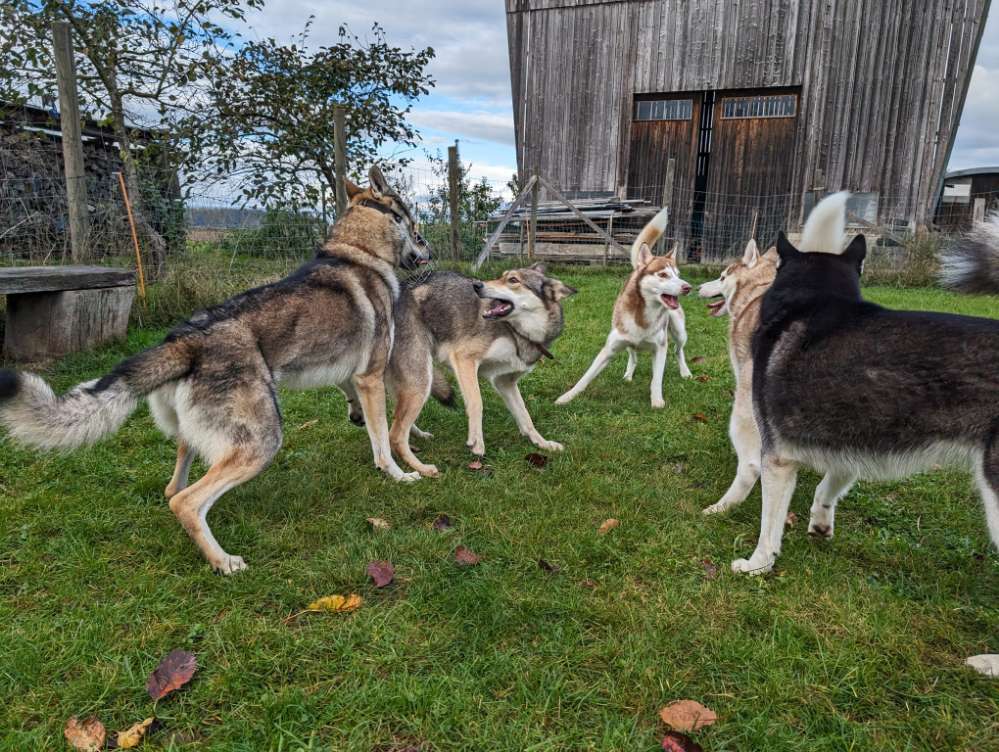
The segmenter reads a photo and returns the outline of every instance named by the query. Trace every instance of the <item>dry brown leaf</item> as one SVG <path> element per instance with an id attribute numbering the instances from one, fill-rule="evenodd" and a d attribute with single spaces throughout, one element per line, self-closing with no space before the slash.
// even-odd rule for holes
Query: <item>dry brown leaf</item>
<path id="1" fill-rule="evenodd" d="M 703 570 L 704 570 L 706 579 L 716 579 L 719 573 L 719 568 L 709 559 L 704 559 L 701 563 Z"/>
<path id="2" fill-rule="evenodd" d="M 473 471 L 478 471 L 482 470 L 483 466 L 481 459 L 475 459 L 468 463 L 467 468 Z"/>
<path id="3" fill-rule="evenodd" d="M 369 563 L 366 569 L 366 573 L 370 577 L 377 588 L 382 588 L 392 583 L 394 576 L 394 567 L 389 561 L 383 560 L 377 560 Z"/>
<path id="4" fill-rule="evenodd" d="M 555 574 L 560 571 L 560 567 L 544 559 L 539 559 L 538 562 L 539 567 L 544 571 L 550 574 Z"/>
<path id="5" fill-rule="evenodd" d="M 621 522 L 615 518 L 609 518 L 600 525 L 597 531 L 599 535 L 605 535 L 611 530 L 619 526 Z"/>
<path id="6" fill-rule="evenodd" d="M 706 374 L 702 374 L 695 377 L 698 382 L 702 383 L 706 383 L 710 381 L 711 377 Z"/>
<path id="7" fill-rule="evenodd" d="M 663 722 L 669 726 L 673 731 L 690 732 L 714 724 L 717 720 L 717 716 L 713 711 L 694 700 L 679 700 L 660 709 L 659 715 Z"/>
<path id="8" fill-rule="evenodd" d="M 130 749 L 139 745 L 154 722 L 156 718 L 151 717 L 135 724 L 126 730 L 117 732 L 116 744 L 118 749 Z"/>
<path id="9" fill-rule="evenodd" d="M 173 691 L 185 685 L 193 676 L 197 669 L 197 660 L 194 655 L 184 650 L 177 649 L 170 652 L 160 663 L 148 678 L 146 688 L 152 700 L 158 700 Z"/>
<path id="10" fill-rule="evenodd" d="M 439 532 L 442 532 L 451 529 L 453 525 L 451 520 L 447 514 L 440 514 L 434 521 L 432 524 L 433 529 Z"/>
<path id="11" fill-rule="evenodd" d="M 481 561 L 481 557 L 463 545 L 459 545 L 454 552 L 454 556 L 456 563 L 460 566 L 472 566 L 476 565 Z"/>
<path id="12" fill-rule="evenodd" d="M 796 524 L 797 520 L 797 515 L 793 511 L 788 513 L 785 522 L 786 527 L 791 528 Z"/>
<path id="13" fill-rule="evenodd" d="M 104 747 L 106 739 L 106 730 L 103 724 L 95 717 L 91 717 L 83 721 L 74 716 L 67 721 L 64 730 L 64 736 L 74 749 L 89 752 L 96 752 Z"/>
<path id="14" fill-rule="evenodd" d="M 372 530 L 387 530 L 391 528 L 391 524 L 387 521 L 381 518 L 375 517 L 370 517 L 366 519 Z"/>
<path id="15" fill-rule="evenodd" d="M 548 463 L 548 457 L 544 455 L 534 452 L 525 455 L 525 460 L 533 467 L 540 470 L 545 468 Z"/>
<path id="16" fill-rule="evenodd" d="M 702 413 L 695 413 L 691 416 L 694 421 L 704 423 L 708 423 L 709 421 L 707 417 Z"/>
<path id="17" fill-rule="evenodd" d="M 705 357 L 703 356 L 695 356 L 691 359 L 691 363 L 696 364 L 697 364 L 701 363 L 705 361 Z"/>
<path id="18" fill-rule="evenodd" d="M 356 610 L 362 605 L 363 601 L 361 596 L 357 594 L 352 594 L 345 596 L 339 594 L 322 597 L 309 604 L 306 611 L 319 613 L 320 612 L 342 613 L 349 612 Z"/>
<path id="19" fill-rule="evenodd" d="M 595 580 L 587 578 L 583 580 L 579 583 L 581 586 L 591 590 L 597 588 L 598 584 Z"/>
<path id="20" fill-rule="evenodd" d="M 703 752 L 703 748 L 699 744 L 689 737 L 681 733 L 671 731 L 666 733 L 662 742 L 662 748 L 667 752 Z"/>

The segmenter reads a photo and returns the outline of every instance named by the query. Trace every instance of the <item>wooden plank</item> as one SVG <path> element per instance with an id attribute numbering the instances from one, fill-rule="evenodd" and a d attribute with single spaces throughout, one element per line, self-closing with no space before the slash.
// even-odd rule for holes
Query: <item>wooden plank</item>
<path id="1" fill-rule="evenodd" d="M 0 268 L 0 294 L 18 294 L 103 288 L 135 285 L 135 271 L 108 267 L 86 266 L 49 266 L 47 267 L 8 267 Z"/>
<path id="2" fill-rule="evenodd" d="M 518 208 L 528 195 L 532 195 L 537 182 L 537 176 L 532 176 L 504 214 L 496 228 L 487 240 L 482 250 L 472 266 L 473 271 L 477 270 L 482 264 L 488 258 L 493 247 Z"/>

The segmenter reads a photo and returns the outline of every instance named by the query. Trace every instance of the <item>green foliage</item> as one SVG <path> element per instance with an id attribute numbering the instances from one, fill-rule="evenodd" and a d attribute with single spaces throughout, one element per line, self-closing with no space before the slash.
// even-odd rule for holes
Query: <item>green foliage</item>
<path id="1" fill-rule="evenodd" d="M 234 176 L 245 200 L 268 204 L 295 204 L 319 207 L 325 198 L 332 207 L 335 194 L 334 106 L 346 107 L 346 162 L 352 174 L 359 177 L 370 163 L 380 161 L 379 150 L 387 142 L 415 146 L 416 132 L 406 119 L 412 103 L 434 84 L 425 69 L 435 54 L 431 48 L 404 50 L 388 43 L 383 29 L 375 24 L 367 40 L 361 40 L 345 26 L 339 27 L 337 44 L 311 48 L 308 39 L 312 18 L 293 44 L 283 45 L 270 38 L 245 43 L 231 57 L 218 60 L 210 72 L 210 97 L 220 117 L 214 129 L 203 133 L 199 146 L 210 156 L 201 166 L 208 173 Z"/>

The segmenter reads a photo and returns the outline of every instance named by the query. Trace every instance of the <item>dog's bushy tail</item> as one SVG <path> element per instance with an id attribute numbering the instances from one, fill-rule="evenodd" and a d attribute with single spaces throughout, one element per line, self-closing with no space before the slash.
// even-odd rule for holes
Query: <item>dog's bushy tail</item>
<path id="1" fill-rule="evenodd" d="M 50 386 L 40 377 L 32 373 L 0 370 L 0 422 L 17 443 L 45 450 L 68 450 L 93 443 L 119 429 L 144 396 L 163 384 L 181 376 L 190 370 L 191 359 L 187 348 L 178 342 L 162 344 L 123 361 L 109 374 L 99 379 L 78 385 L 61 396 L 56 396 Z"/>
<path id="2" fill-rule="evenodd" d="M 642 246 L 647 245 L 650 247 L 662 236 L 668 224 L 669 212 L 669 208 L 663 208 L 647 223 L 633 243 L 630 253 L 631 261 L 633 267 L 637 268 L 639 255 Z"/>
<path id="3" fill-rule="evenodd" d="M 431 396 L 441 404 L 449 408 L 455 408 L 455 396 L 453 388 L 445 373 L 434 366 L 432 375 Z"/>
<path id="4" fill-rule="evenodd" d="M 798 249 L 804 252 L 822 252 L 836 254 L 842 253 L 845 247 L 846 207 L 850 192 L 840 191 L 825 198 L 812 209 L 805 223 Z"/>
<path id="5" fill-rule="evenodd" d="M 939 281 L 941 286 L 961 292 L 973 294 L 999 294 L 999 214 L 993 214 L 985 221 L 977 224 L 968 232 L 949 243 L 939 254 Z"/>

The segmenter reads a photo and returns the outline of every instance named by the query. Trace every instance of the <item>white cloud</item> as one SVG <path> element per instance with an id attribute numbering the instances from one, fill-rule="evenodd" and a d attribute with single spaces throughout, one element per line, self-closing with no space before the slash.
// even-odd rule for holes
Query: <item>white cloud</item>
<path id="1" fill-rule="evenodd" d="M 417 127 L 451 133 L 471 139 L 480 139 L 513 146 L 514 136 L 512 115 L 486 112 L 470 112 L 414 109 L 409 118 Z"/>
<path id="2" fill-rule="evenodd" d="M 999 12 L 992 12 L 987 22 L 965 105 L 948 168 L 952 170 L 973 167 L 999 165 L 999 131 L 995 128 L 999 120 Z"/>

